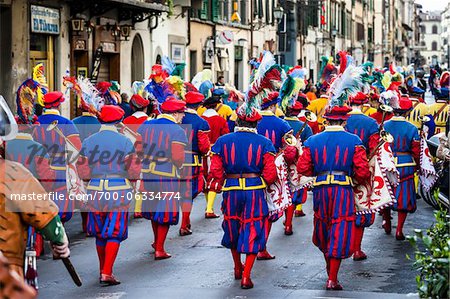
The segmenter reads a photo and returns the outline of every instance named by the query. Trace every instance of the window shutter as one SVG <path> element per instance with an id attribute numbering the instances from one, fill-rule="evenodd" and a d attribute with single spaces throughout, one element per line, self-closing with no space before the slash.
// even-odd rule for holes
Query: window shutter
<path id="1" fill-rule="evenodd" d="M 219 1 L 217 0 L 211 0 L 211 10 L 212 20 L 213 22 L 217 22 L 219 18 L 218 19 L 219 9 Z"/>
<path id="2" fill-rule="evenodd" d="M 200 19 L 205 20 L 209 19 L 208 18 L 209 2 L 208 0 L 202 0 L 202 7 L 200 11 Z"/>

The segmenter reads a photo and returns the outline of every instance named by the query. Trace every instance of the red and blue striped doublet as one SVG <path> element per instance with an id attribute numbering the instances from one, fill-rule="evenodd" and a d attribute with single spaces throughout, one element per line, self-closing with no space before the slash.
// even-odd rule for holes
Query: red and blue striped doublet
<path id="1" fill-rule="evenodd" d="M 277 153 L 282 148 L 282 137 L 289 132 L 293 130 L 286 121 L 278 117 L 270 111 L 261 111 L 262 120 L 258 122 L 257 128 L 258 134 L 262 135 L 269 139 L 273 144 Z"/>
<path id="2" fill-rule="evenodd" d="M 183 166 L 182 176 L 183 180 L 182 184 L 185 184 L 186 191 L 185 196 L 186 199 L 195 199 L 203 190 L 204 183 L 202 170 L 203 164 L 203 157 L 210 149 L 210 143 L 208 134 L 210 130 L 208 122 L 199 116 L 198 116 L 196 110 L 188 109 L 185 113 L 182 123 L 183 127 L 185 130 L 188 142 L 191 146 L 191 150 L 185 150 L 185 162 Z"/>
<path id="3" fill-rule="evenodd" d="M 396 163 L 396 166 L 400 174 L 400 183 L 395 189 L 395 194 L 397 201 L 393 206 L 394 210 L 402 211 L 412 213 L 416 211 L 416 196 L 414 178 L 414 174 L 418 164 L 420 152 L 420 142 L 418 130 L 414 125 L 410 123 L 403 117 L 394 117 L 385 123 L 384 128 L 388 132 L 394 137 L 392 148 Z"/>
<path id="4" fill-rule="evenodd" d="M 298 171 L 302 174 L 310 176 L 316 176 L 313 192 L 314 222 L 313 242 L 327 257 L 338 258 L 346 258 L 352 255 L 354 251 L 355 209 L 354 195 L 352 187 L 352 175 L 359 183 L 367 180 L 370 175 L 365 149 L 359 137 L 346 131 L 340 126 L 328 126 L 325 131 L 309 138 L 305 143 L 305 147 L 302 155 L 298 161 Z"/>
<path id="5" fill-rule="evenodd" d="M 96 133 L 84 140 L 82 146 L 82 155 L 88 160 L 80 171 L 80 175 L 84 178 L 90 179 L 87 189 L 89 197 L 88 205 L 90 209 L 87 226 L 88 232 L 96 237 L 100 243 L 99 245 L 103 244 L 105 240 L 112 240 L 118 242 L 125 240 L 128 235 L 128 208 L 133 198 L 133 189 L 129 179 L 134 179 L 130 170 L 137 166 L 132 164 L 130 159 L 135 153 L 135 149 L 131 141 L 126 137 L 118 132 L 114 125 L 103 125 L 98 133 Z"/>
<path id="6" fill-rule="evenodd" d="M 40 182 L 44 186 L 47 191 L 50 191 L 53 185 L 55 177 L 54 171 L 50 168 L 49 157 L 45 148 L 39 143 L 33 140 L 33 138 L 30 134 L 24 133 L 18 133 L 15 139 L 6 142 L 5 149 L 5 155 L 6 159 L 20 163 L 26 167 Z"/>
<path id="7" fill-rule="evenodd" d="M 87 112 L 83 112 L 81 116 L 75 118 L 71 121 L 75 124 L 79 132 L 80 140 L 83 141 L 87 138 L 96 133 L 100 130 L 101 125 L 99 121 L 96 117 L 91 114 Z"/>
<path id="8" fill-rule="evenodd" d="M 65 153 L 65 140 L 56 133 L 55 130 L 47 131 L 48 126 L 54 121 L 58 121 L 58 127 L 66 137 L 73 142 L 75 146 L 80 144 L 79 133 L 72 121 L 60 115 L 58 110 L 50 109 L 46 109 L 41 116 L 38 117 L 38 122 L 41 124 L 35 128 L 33 135 L 34 139 L 46 148 L 50 159 L 50 166 L 55 171 L 56 177 L 53 186 L 53 191 L 64 196 L 65 200 L 59 200 L 55 202 L 60 210 L 59 215 L 62 221 L 65 222 L 69 221 L 72 217 L 75 201 L 68 199 L 66 180 L 66 169 L 67 163 Z"/>
<path id="9" fill-rule="evenodd" d="M 375 119 L 365 115 L 360 111 L 355 109 L 350 113 L 350 116 L 346 122 L 346 126 L 345 127 L 346 131 L 352 133 L 356 135 L 362 140 L 363 144 L 366 149 L 366 152 L 370 153 L 377 146 L 379 139 L 379 127 Z M 372 225 L 375 219 L 375 213 L 368 213 L 366 214 L 360 214 L 356 216 L 356 226 L 361 227 L 368 227 Z"/>
<path id="10" fill-rule="evenodd" d="M 217 140 L 212 149 L 212 158 L 210 174 L 208 179 L 210 190 L 218 192 L 223 191 L 222 211 L 224 216 L 222 226 L 224 233 L 222 245 L 231 249 L 237 249 L 238 253 L 255 254 L 265 249 L 268 235 L 268 208 L 265 196 L 265 187 L 276 179 L 276 172 L 274 162 L 275 149 L 270 140 L 254 132 L 248 132 L 240 131 L 222 136 Z"/>
<path id="11" fill-rule="evenodd" d="M 142 137 L 143 145 L 142 175 L 143 187 L 145 191 L 143 194 L 142 213 L 143 217 L 161 224 L 177 225 L 179 218 L 179 209 L 180 201 L 183 197 L 178 169 L 184 161 L 184 148 L 187 143 L 187 138 L 184 129 L 176 123 L 174 118 L 170 115 L 166 114 L 161 114 L 155 119 L 146 121 L 139 127 L 138 132 Z M 182 154 L 180 165 L 175 164 L 175 156 Z M 147 200 L 146 197 L 152 197 L 155 196 L 154 200 Z M 180 146 L 175 151 L 176 146 Z"/>
<path id="12" fill-rule="evenodd" d="M 308 189 L 304 188 L 294 192 L 292 195 L 292 202 L 294 205 L 303 204 L 306 202 L 307 198 L 307 190 Z M 304 123 L 305 122 L 301 121 L 296 117 L 285 117 L 284 120 L 289 124 L 293 131 L 293 135 L 296 136 L 302 127 Z M 299 137 L 303 145 L 307 139 L 313 135 L 312 131 L 309 125 L 307 124 L 306 124 L 303 131 L 302 132 Z"/>

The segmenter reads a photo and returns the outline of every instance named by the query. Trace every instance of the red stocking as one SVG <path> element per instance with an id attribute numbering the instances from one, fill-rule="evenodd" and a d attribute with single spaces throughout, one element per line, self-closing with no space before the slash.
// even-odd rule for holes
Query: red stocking
<path id="1" fill-rule="evenodd" d="M 182 204 L 182 218 L 181 227 L 179 228 L 184 229 L 189 228 L 190 224 L 190 215 L 192 207 L 192 202 L 185 202 L 183 203 Z"/>
<path id="2" fill-rule="evenodd" d="M 105 246 L 96 245 L 97 252 L 99 261 L 100 273 L 101 274 L 102 274 L 105 261 Z"/>
<path id="3" fill-rule="evenodd" d="M 103 268 L 102 274 L 108 275 L 112 275 L 114 262 L 115 262 L 119 250 L 120 244 L 120 243 L 112 241 L 108 241 L 106 244 L 105 253 L 105 260 Z"/>
<path id="4" fill-rule="evenodd" d="M 286 228 L 288 226 L 292 226 L 292 221 L 295 209 L 295 205 L 292 204 L 286 209 L 285 214 L 286 219 L 285 224 Z"/>
<path id="5" fill-rule="evenodd" d="M 355 251 L 361 251 L 361 247 L 364 231 L 364 227 L 355 227 L 355 231 L 354 248 Z"/>
<path id="6" fill-rule="evenodd" d="M 329 258 L 330 269 L 329 274 L 329 280 L 336 282 L 337 282 L 337 277 L 341 262 L 341 259 L 331 258 Z"/>
<path id="7" fill-rule="evenodd" d="M 326 256 L 326 254 L 324 254 L 325 262 L 326 260 L 326 265 L 327 275 L 329 275 L 330 269 L 330 264 L 329 257 Z"/>
<path id="8" fill-rule="evenodd" d="M 241 256 L 241 254 L 235 249 L 231 249 L 232 257 L 233 257 L 234 267 L 238 269 L 241 267 L 242 267 Z"/>
<path id="9" fill-rule="evenodd" d="M 166 224 L 158 224 L 157 231 L 156 247 L 155 250 L 158 251 L 164 251 L 164 245 L 169 229 L 170 226 Z"/>
<path id="10" fill-rule="evenodd" d="M 257 255 L 255 254 L 247 254 L 243 273 L 243 277 L 250 278 L 252 268 L 256 259 Z"/>
<path id="11" fill-rule="evenodd" d="M 151 221 L 152 228 L 154 235 L 154 243 L 152 244 L 155 248 L 157 240 L 158 224 L 156 221 Z"/>
<path id="12" fill-rule="evenodd" d="M 407 216 L 407 212 L 398 211 L 398 220 L 397 233 L 403 233 L 403 227 Z"/>

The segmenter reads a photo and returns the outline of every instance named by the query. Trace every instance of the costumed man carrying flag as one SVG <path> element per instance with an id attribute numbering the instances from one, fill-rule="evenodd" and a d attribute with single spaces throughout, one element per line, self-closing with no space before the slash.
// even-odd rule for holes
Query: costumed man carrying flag
<path id="1" fill-rule="evenodd" d="M 201 117 L 208 122 L 210 128 L 209 135 L 209 139 L 212 146 L 215 143 L 219 137 L 229 133 L 229 127 L 226 120 L 218 114 L 217 109 L 218 105 L 221 103 L 219 95 L 213 95 L 206 99 L 203 104 L 203 107 L 208 108 L 202 113 Z M 216 195 L 216 193 L 212 191 L 208 190 L 207 186 L 205 186 L 205 193 L 207 204 L 205 215 L 205 219 L 211 219 L 218 218 L 220 215 L 215 214 L 213 209 Z M 203 166 L 203 170 L 205 178 L 208 176 L 209 170 L 210 159 L 208 158 L 204 160 Z"/>
<path id="2" fill-rule="evenodd" d="M 124 112 L 119 106 L 105 105 L 101 109 L 99 118 L 102 124 L 100 131 L 84 140 L 82 147 L 83 151 L 78 162 L 78 169 L 81 178 L 90 182 L 87 187 L 89 198 L 88 204 L 90 211 L 88 217 L 88 232 L 95 237 L 100 270 L 100 284 L 111 285 L 116 285 L 121 283 L 113 274 L 113 266 L 118 253 L 121 242 L 128 238 L 128 208 L 134 196 L 132 183 L 140 177 L 141 166 L 133 144 L 128 138 L 119 133 L 115 125 L 123 119 Z"/>
<path id="3" fill-rule="evenodd" d="M 258 253 L 266 248 L 269 226 L 268 218 L 269 212 L 265 196 L 265 188 L 276 180 L 277 176 L 274 160 L 275 156 L 275 149 L 271 141 L 257 133 L 256 124 L 261 120 L 261 116 L 251 104 L 247 103 L 238 108 L 237 114 L 238 118 L 235 132 L 223 136 L 218 139 L 212 148 L 211 166 L 208 181 L 208 188 L 215 192 L 223 192 L 222 210 L 224 215 L 222 226 L 224 233 L 222 245 L 231 250 L 234 264 L 234 279 L 241 279 L 241 287 L 246 290 L 253 287 L 250 274 Z M 246 255 L 245 265 L 241 261 L 241 253 Z"/>
<path id="4" fill-rule="evenodd" d="M 304 77 L 306 71 L 302 68 L 296 67 L 289 70 L 285 80 L 284 80 L 279 92 L 280 104 L 280 108 L 285 116 L 284 121 L 289 125 L 292 130 L 291 132 L 287 132 L 286 134 L 292 134 L 293 137 L 291 143 L 292 146 L 288 149 L 285 145 L 282 150 L 284 154 L 285 162 L 288 155 L 287 151 L 292 150 L 296 145 L 300 151 L 300 144 L 297 146 L 299 139 L 303 142 L 312 135 L 311 128 L 297 117 L 304 108 L 303 104 L 298 100 L 299 94 L 306 84 Z M 284 223 L 285 227 L 285 235 L 293 235 L 292 222 L 293 216 L 297 205 L 300 205 L 306 201 L 307 195 L 307 188 L 299 188 L 293 184 L 298 176 L 295 173 L 295 167 L 293 167 L 293 173 L 289 168 L 289 191 L 292 202 L 285 211 L 286 219 Z M 266 127 L 266 138 L 270 135 Z M 284 135 L 283 139 L 285 142 L 288 135 Z M 297 161 L 293 161 L 289 164 L 295 164 Z M 266 126 L 268 127 L 270 123 L 266 122 Z"/>
<path id="5" fill-rule="evenodd" d="M 313 243 L 323 252 L 327 267 L 328 278 L 325 289 L 342 290 L 342 287 L 337 278 L 341 260 L 352 256 L 354 252 L 355 216 L 355 202 L 352 183 L 362 183 L 369 179 L 370 175 L 366 151 L 360 138 L 353 134 L 346 132 L 342 124 L 348 119 L 351 108 L 343 105 L 349 94 L 361 88 L 363 84 L 360 77 L 362 70 L 357 71 L 353 66 L 349 66 L 342 75 L 335 80 L 330 88 L 330 103 L 324 115 L 329 123 L 324 132 L 320 133 L 309 138 L 305 143 L 302 155 L 298 160 L 297 168 L 300 174 L 317 177 L 314 184 L 313 195 L 314 222 Z"/>
<path id="6" fill-rule="evenodd" d="M 397 200 L 392 209 L 398 212 L 398 221 L 396 235 L 396 240 L 406 240 L 402 230 L 408 213 L 414 213 L 417 207 L 416 202 L 416 193 L 414 179 L 414 175 L 420 164 L 420 141 L 418 129 L 412 124 L 407 121 L 405 117 L 412 108 L 411 100 L 406 97 L 402 97 L 396 102 L 391 103 L 395 116 L 384 124 L 384 129 L 392 135 L 394 139 L 392 146 L 393 153 L 396 161 L 396 166 L 400 174 L 399 184 L 395 189 L 395 196 Z M 391 233 L 391 222 L 390 209 L 386 208 L 383 215 L 383 227 L 387 235 Z"/>
<path id="7" fill-rule="evenodd" d="M 208 122 L 202 118 L 197 113 L 197 109 L 204 100 L 204 96 L 200 92 L 191 91 L 186 93 L 185 98 L 187 108 L 184 115 L 182 122 L 189 143 L 192 147 L 190 151 L 186 150 L 186 157 L 183 166 L 183 178 L 186 184 L 186 190 L 182 204 L 182 220 L 179 235 L 183 236 L 192 234 L 190 219 L 190 215 L 193 201 L 203 190 L 204 183 L 203 176 L 203 160 L 210 150 L 211 146 L 209 138 L 210 128 Z"/>
<path id="8" fill-rule="evenodd" d="M 349 117 L 346 122 L 345 129 L 348 132 L 357 135 L 361 140 L 366 150 L 366 154 L 369 155 L 377 146 L 379 142 L 379 129 L 378 125 L 374 119 L 364 114 L 361 109 L 363 105 L 369 101 L 368 96 L 362 92 L 358 92 L 355 96 L 350 96 L 349 101 L 352 111 L 348 113 Z M 371 226 L 375 219 L 375 213 L 368 213 L 364 214 L 359 214 L 356 216 L 355 243 L 355 252 L 352 258 L 357 261 L 363 260 L 367 258 L 366 254 L 361 249 L 361 245 L 365 228 Z"/>
<path id="9" fill-rule="evenodd" d="M 286 121 L 276 116 L 275 113 L 277 105 L 280 100 L 278 92 L 272 92 L 268 94 L 268 96 L 263 98 L 261 106 L 261 112 L 262 118 L 257 127 L 258 133 L 259 134 L 269 139 L 273 144 L 277 153 L 280 153 L 287 144 L 285 138 L 292 135 L 293 130 Z M 273 259 L 276 257 L 271 255 L 271 254 L 265 249 L 258 254 L 258 260 L 264 260 Z M 269 222 L 268 233 L 269 235 L 271 228 L 272 222 Z M 291 157 L 290 161 L 293 162 L 293 160 Z"/>
<path id="10" fill-rule="evenodd" d="M 286 117 L 284 119 L 290 126 L 293 130 L 293 135 L 300 140 L 303 144 L 307 139 L 313 135 L 312 131 L 309 125 L 303 121 L 300 121 L 297 116 L 305 108 L 301 102 L 297 100 L 292 107 L 287 108 L 285 113 Z M 292 225 L 292 221 L 295 211 L 299 211 L 304 214 L 302 210 L 302 205 L 306 202 L 307 196 L 307 188 L 303 188 L 292 193 L 292 204 L 286 209 L 285 213 L 286 217 L 285 224 L 285 235 L 292 235 L 293 231 Z M 298 206 L 300 206 L 298 210 L 296 210 Z"/>
<path id="11" fill-rule="evenodd" d="M 67 184 L 66 169 L 71 161 L 66 158 L 73 159 L 69 153 L 66 157 L 66 142 L 69 142 L 78 152 L 81 148 L 81 143 L 78 130 L 72 121 L 60 115 L 59 109 L 60 105 L 64 100 L 64 94 L 58 91 L 54 91 L 44 95 L 44 111 L 42 115 L 38 117 L 39 126 L 34 130 L 33 137 L 46 148 L 49 155 L 51 168 L 56 171 L 56 180 L 53 186 L 53 190 L 58 194 L 63 194 L 65 199 L 56 201 L 60 211 L 60 216 L 63 223 L 69 221 L 72 217 L 74 206 L 74 200 L 69 200 L 68 195 Z M 48 130 L 52 123 L 56 125 L 65 138 L 61 136 L 54 130 Z"/>
<path id="12" fill-rule="evenodd" d="M 69 90 L 74 89 L 77 94 L 78 107 L 82 110 L 82 115 L 77 117 L 72 120 L 74 124 L 78 129 L 81 142 L 82 142 L 87 138 L 96 133 L 100 130 L 101 125 L 97 117 L 98 113 L 97 109 L 93 109 L 93 105 L 85 104 L 89 102 L 88 98 L 93 100 L 97 97 L 99 97 L 99 93 L 87 78 L 78 78 L 78 81 L 73 77 L 64 77 L 64 84 Z M 81 212 L 82 222 L 82 229 L 84 233 L 87 233 L 87 212 Z"/>
<path id="13" fill-rule="evenodd" d="M 139 94 L 134 94 L 131 98 L 129 103 L 132 110 L 133 114 L 127 117 L 123 120 L 123 124 L 129 129 L 133 132 L 137 132 L 137 131 L 141 124 L 145 122 L 148 118 L 147 111 L 148 113 L 148 106 L 150 105 L 150 101 Z M 136 196 L 134 218 L 142 218 L 142 202 L 140 196 Z M 136 139 L 135 144 L 136 148 L 139 152 L 142 141 L 139 134 L 136 134 Z"/>
<path id="14" fill-rule="evenodd" d="M 155 119 L 146 121 L 139 127 L 138 132 L 142 137 L 143 145 L 142 177 L 143 185 L 143 195 L 142 214 L 145 219 L 151 220 L 155 243 L 151 244 L 155 251 L 155 260 L 167 259 L 172 256 L 164 250 L 164 246 L 167 234 L 171 225 L 178 225 L 179 217 L 179 202 L 182 197 L 179 170 L 185 161 L 185 148 L 188 141 L 184 130 L 179 126 L 185 114 L 186 103 L 172 96 L 162 103 L 161 108 L 162 113 Z"/>

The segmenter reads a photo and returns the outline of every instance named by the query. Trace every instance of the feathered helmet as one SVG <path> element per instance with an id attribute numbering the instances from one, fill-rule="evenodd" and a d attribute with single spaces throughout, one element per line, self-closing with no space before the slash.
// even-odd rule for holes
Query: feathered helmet
<path id="1" fill-rule="evenodd" d="M 113 85 L 111 82 L 103 81 L 97 83 L 96 88 L 105 101 L 106 105 L 117 105 L 121 103 L 121 99 L 120 94 L 112 89 L 111 89 Z"/>
<path id="2" fill-rule="evenodd" d="M 352 65 L 349 65 L 342 74 L 339 75 L 332 83 L 329 90 L 329 102 L 324 115 L 324 118 L 334 120 L 346 120 L 348 117 L 347 113 L 353 110 L 346 105 L 350 97 L 356 95 L 361 90 L 368 89 L 368 84 L 365 80 L 365 70 L 361 67 L 356 67 Z"/>
<path id="3" fill-rule="evenodd" d="M 248 106 L 248 103 L 244 103 L 239 107 L 238 108 L 236 112 L 238 118 L 244 121 L 249 122 L 257 122 L 263 118 L 256 108 Z"/>
<path id="4" fill-rule="evenodd" d="M 66 98 L 70 98 L 70 92 L 72 91 L 75 93 L 78 105 L 81 110 L 86 111 L 94 115 L 98 116 L 104 101 L 101 97 L 99 92 L 93 85 L 88 78 L 79 77 L 76 80 L 75 77 L 65 76 L 63 79 L 63 84 L 66 88 Z"/>
<path id="5" fill-rule="evenodd" d="M 37 104 L 41 87 L 39 83 L 32 79 L 27 79 L 20 85 L 16 93 L 16 102 L 17 108 L 18 122 L 25 124 L 31 124 L 35 123 L 37 119 L 35 113 L 35 104 Z M 43 107 L 43 101 L 42 104 Z"/>
<path id="6" fill-rule="evenodd" d="M 298 96 L 300 92 L 304 89 L 306 85 L 305 78 L 307 73 L 305 69 L 297 66 L 289 70 L 285 80 L 284 80 L 279 93 L 279 97 L 281 101 L 280 107 L 282 111 L 286 114 L 287 110 L 295 105 Z"/>
<path id="7" fill-rule="evenodd" d="M 348 55 L 347 52 L 343 51 L 339 51 L 337 55 L 338 60 L 339 64 L 339 74 L 342 74 L 349 65 L 353 64 L 353 60 L 352 56 Z"/>
<path id="8" fill-rule="evenodd" d="M 318 85 L 318 90 L 322 92 L 326 92 L 330 86 L 330 84 L 332 80 L 337 74 L 337 70 L 333 62 L 333 58 L 332 57 L 322 56 L 321 59 L 321 67 L 319 71 L 319 75 L 320 79 Z"/>
<path id="9" fill-rule="evenodd" d="M 257 70 L 256 70 L 253 82 L 252 81 L 250 85 L 247 94 L 247 99 L 251 99 L 252 103 L 253 102 L 259 103 L 255 106 L 251 105 L 253 107 L 258 108 L 260 102 L 270 93 L 279 89 L 284 78 L 283 72 L 281 67 L 277 63 L 276 65 L 275 59 L 272 53 L 268 51 L 266 51 Z"/>

